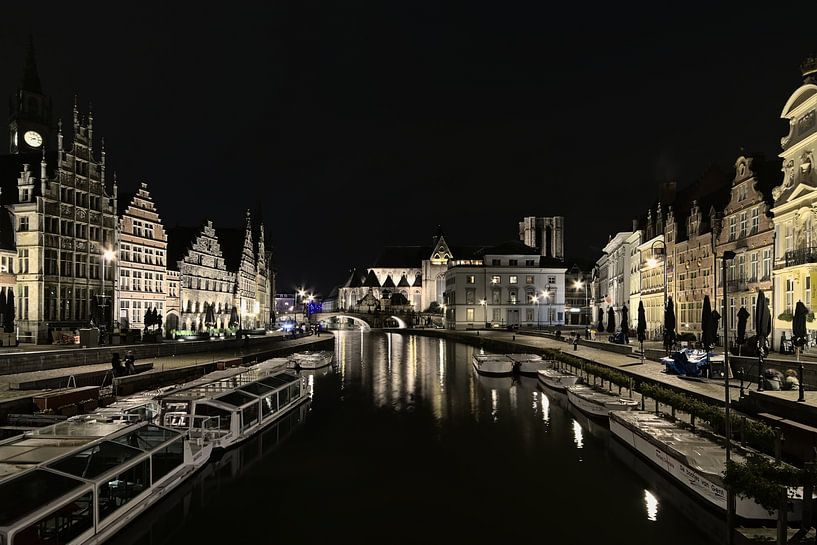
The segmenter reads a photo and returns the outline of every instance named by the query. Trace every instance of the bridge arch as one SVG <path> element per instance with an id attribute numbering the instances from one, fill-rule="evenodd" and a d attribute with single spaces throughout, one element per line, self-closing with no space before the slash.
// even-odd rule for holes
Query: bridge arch
<path id="1" fill-rule="evenodd" d="M 370 330 L 371 328 L 370 324 L 365 320 L 357 316 L 351 314 L 341 313 L 322 313 L 316 317 L 319 319 L 325 319 L 327 320 L 332 318 L 341 319 L 349 319 L 360 326 L 364 330 Z"/>

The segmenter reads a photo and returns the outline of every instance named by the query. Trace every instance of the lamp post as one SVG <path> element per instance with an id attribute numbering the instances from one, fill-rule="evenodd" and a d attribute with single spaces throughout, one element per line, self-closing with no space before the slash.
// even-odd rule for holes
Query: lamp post
<path id="1" fill-rule="evenodd" d="M 548 327 L 552 327 L 551 309 L 550 304 L 550 295 L 549 291 L 543 291 L 542 294 L 542 298 L 543 296 L 547 305 L 546 310 L 548 314 Z"/>
<path id="2" fill-rule="evenodd" d="M 537 330 L 541 330 L 540 323 L 539 302 L 539 297 L 536 295 L 532 296 L 531 297 L 531 302 L 535 303 L 536 307 L 537 325 Z"/>
<path id="3" fill-rule="evenodd" d="M 112 326 L 107 318 L 106 307 L 106 291 L 105 287 L 106 271 L 106 264 L 113 260 L 115 257 L 114 251 L 108 248 L 103 251 L 102 256 L 102 303 L 103 315 L 102 320 L 105 324 L 109 340 L 110 338 L 110 329 Z M 111 313 L 111 319 L 112 317 L 112 311 Z"/>
<path id="4" fill-rule="evenodd" d="M 481 299 L 479 302 L 483 310 L 483 316 L 484 318 L 483 322 L 487 325 L 487 303 L 486 299 Z"/>
<path id="5" fill-rule="evenodd" d="M 667 270 L 667 260 L 666 243 L 662 240 L 655 240 L 650 247 L 652 255 L 647 262 L 651 269 L 657 266 L 657 262 L 655 250 L 656 244 L 660 243 L 662 248 L 663 264 L 663 307 L 666 313 L 668 297 Z"/>
<path id="6" fill-rule="evenodd" d="M 724 422 L 725 434 L 725 443 L 726 463 L 728 467 L 731 456 L 731 432 L 730 409 L 729 372 L 729 350 L 727 336 L 729 329 L 729 312 L 727 294 L 727 284 L 726 280 L 727 262 L 735 258 L 736 254 L 732 251 L 724 251 L 722 259 L 723 297 L 723 324 L 724 346 L 724 388 L 725 418 Z M 727 485 L 726 489 L 727 493 L 727 528 L 726 545 L 732 545 L 733 541 L 733 534 L 732 529 L 734 524 L 735 504 L 734 492 L 731 486 Z"/>
<path id="7" fill-rule="evenodd" d="M 299 288 L 295 296 L 294 311 L 296 326 L 298 322 L 297 317 L 297 311 L 299 307 L 298 297 L 302 298 L 300 304 L 303 304 L 303 299 L 306 294 L 305 290 L 303 288 Z"/>
<path id="8" fill-rule="evenodd" d="M 589 316 L 590 312 L 589 311 L 589 303 L 588 296 L 587 287 L 582 280 L 576 280 L 574 283 L 574 288 L 578 291 L 579 289 L 583 289 L 585 296 L 585 307 L 587 311 L 588 318 L 587 319 L 587 326 L 590 322 Z"/>

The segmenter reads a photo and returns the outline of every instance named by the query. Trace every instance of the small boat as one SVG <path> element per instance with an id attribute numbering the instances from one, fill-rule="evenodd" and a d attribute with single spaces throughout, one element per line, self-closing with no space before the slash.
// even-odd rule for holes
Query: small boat
<path id="1" fill-rule="evenodd" d="M 622 412 L 610 412 L 610 429 L 613 435 L 639 453 L 664 474 L 682 484 L 683 488 L 708 504 L 726 512 L 726 491 L 723 481 L 725 469 L 725 451 L 723 446 L 713 438 L 706 437 L 650 412 L 640 411 Z M 768 521 L 777 519 L 776 511 L 770 512 L 751 498 L 736 494 L 736 514 L 743 519 Z M 788 488 L 788 521 L 796 521 L 802 519 L 802 489 Z M 735 462 L 744 462 L 748 454 L 762 455 L 734 444 L 731 457 Z"/>
<path id="2" fill-rule="evenodd" d="M 473 365 L 477 372 L 484 375 L 501 376 L 514 374 L 514 361 L 506 355 L 496 354 L 473 354 Z"/>
<path id="3" fill-rule="evenodd" d="M 606 391 L 599 390 L 587 385 L 577 384 L 566 388 L 568 399 L 572 404 L 585 413 L 592 416 L 607 418 L 611 411 L 632 411 L 637 409 L 639 405 L 638 401 L 631 399 L 623 398 Z"/>
<path id="4" fill-rule="evenodd" d="M 163 425 L 170 428 L 189 431 L 191 439 L 198 438 L 212 445 L 214 449 L 226 449 L 245 440 L 272 423 L 291 408 L 309 399 L 309 394 L 302 378 L 285 371 L 267 372 L 262 370 L 238 370 L 231 375 L 227 370 L 209 373 L 216 376 L 214 381 L 210 375 L 191 382 L 189 386 L 174 391 L 161 397 L 161 416 Z M 201 430 L 200 437 L 193 430 Z"/>
<path id="5" fill-rule="evenodd" d="M 131 423 L 126 420 L 108 420 L 100 415 L 83 415 L 28 432 L 0 446 L 0 543 L 12 545 L 26 543 L 63 543 L 75 545 L 95 545 L 103 542 L 188 479 L 209 460 L 212 447 L 189 440 L 185 433 L 146 422 Z"/>
<path id="6" fill-rule="evenodd" d="M 523 375 L 532 376 L 536 376 L 538 371 L 551 368 L 553 363 L 551 360 L 545 360 L 538 354 L 523 353 L 521 354 L 506 354 L 514 363 L 514 370 Z"/>
<path id="7" fill-rule="evenodd" d="M 538 371 L 537 375 L 539 381 L 550 388 L 559 391 L 564 391 L 566 387 L 575 385 L 580 380 L 578 376 L 573 374 L 555 369 L 547 369 Z"/>
<path id="8" fill-rule="evenodd" d="M 331 364 L 334 357 L 334 352 L 330 351 L 306 351 L 292 354 L 289 366 L 289 368 L 309 370 L 322 368 Z"/>

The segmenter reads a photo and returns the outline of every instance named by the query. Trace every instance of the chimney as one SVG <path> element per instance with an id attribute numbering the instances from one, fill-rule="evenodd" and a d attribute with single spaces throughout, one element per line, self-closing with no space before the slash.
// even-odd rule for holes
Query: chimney
<path id="1" fill-rule="evenodd" d="M 632 230 L 633 232 L 638 231 L 638 221 L 637 219 L 633 219 L 632 222 Z"/>

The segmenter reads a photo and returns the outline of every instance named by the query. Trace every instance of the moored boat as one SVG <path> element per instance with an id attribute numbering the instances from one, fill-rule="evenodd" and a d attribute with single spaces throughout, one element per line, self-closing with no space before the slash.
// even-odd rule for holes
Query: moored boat
<path id="1" fill-rule="evenodd" d="M 0 543 L 11 545 L 34 543 L 62 543 L 74 545 L 100 544 L 178 486 L 209 460 L 212 446 L 189 441 L 184 433 L 146 422 L 132 423 L 125 420 L 109 420 L 100 415 L 85 415 L 28 432 L 0 446 Z"/>
<path id="2" fill-rule="evenodd" d="M 725 466 L 725 450 L 716 440 L 706 437 L 650 412 L 634 411 L 610 413 L 610 429 L 613 434 L 640 454 L 665 474 L 682 484 L 684 488 L 711 506 L 726 512 L 726 491 L 723 481 Z M 777 516 L 775 511 L 770 512 L 751 498 L 737 494 L 736 499 L 736 515 L 747 520 L 775 520 Z M 788 488 L 788 521 L 800 520 L 802 513 L 802 489 Z M 731 456 L 732 460 L 739 462 L 745 461 L 746 450 L 735 444 Z"/>
<path id="3" fill-rule="evenodd" d="M 303 352 L 295 353 L 291 355 L 291 361 L 288 367 L 296 369 L 302 369 L 306 370 L 317 369 L 328 366 L 332 363 L 334 356 L 334 352 L 330 351 L 307 351 Z"/>
<path id="4" fill-rule="evenodd" d="M 190 430 L 191 438 L 195 436 L 194 430 L 201 430 L 202 437 L 216 449 L 225 449 L 245 440 L 276 420 L 289 409 L 307 400 L 309 396 L 303 379 L 288 372 L 281 371 L 268 374 L 251 370 L 231 375 L 227 374 L 215 381 L 203 376 L 202 382 L 193 381 L 189 386 L 174 391 L 161 397 L 161 416 L 163 425 L 174 429 Z"/>
<path id="5" fill-rule="evenodd" d="M 574 385 L 579 381 L 579 376 L 556 369 L 546 369 L 538 371 L 537 375 L 539 381 L 550 388 L 559 391 L 564 391 L 566 387 Z"/>
<path id="6" fill-rule="evenodd" d="M 474 354 L 472 359 L 474 367 L 478 373 L 486 375 L 497 376 L 512 375 L 514 370 L 514 361 L 506 355 L 498 354 Z"/>
<path id="7" fill-rule="evenodd" d="M 592 416 L 607 418 L 611 411 L 632 411 L 638 408 L 639 402 L 632 399 L 623 398 L 606 391 L 602 391 L 587 385 L 576 384 L 566 388 L 568 399 L 572 404 L 585 413 Z"/>
<path id="8" fill-rule="evenodd" d="M 550 360 L 545 360 L 539 354 L 523 353 L 521 354 L 506 354 L 514 363 L 514 367 L 515 371 L 521 374 L 529 376 L 536 376 L 538 371 L 547 369 L 551 367 L 553 362 Z"/>

